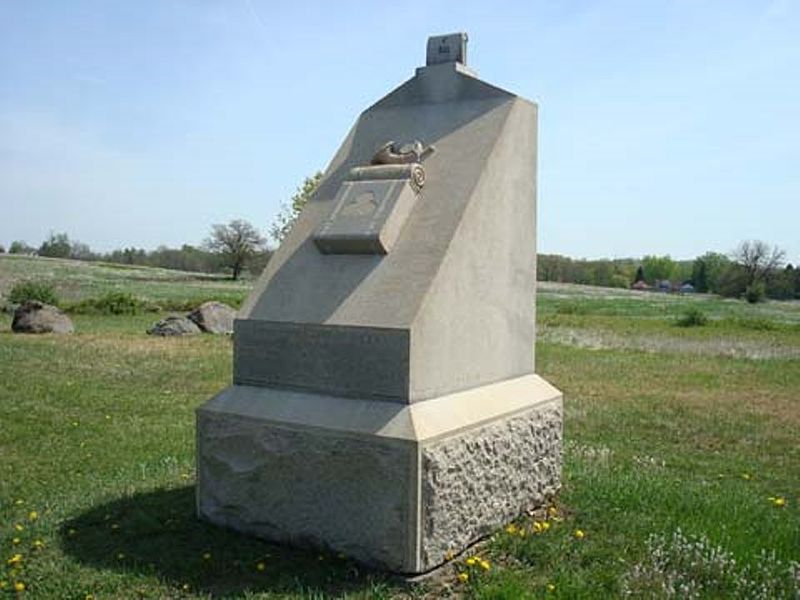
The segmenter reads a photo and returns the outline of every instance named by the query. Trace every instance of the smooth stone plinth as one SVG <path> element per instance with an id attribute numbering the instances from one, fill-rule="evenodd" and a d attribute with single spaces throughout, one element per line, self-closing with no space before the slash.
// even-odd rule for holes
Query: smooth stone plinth
<path id="1" fill-rule="evenodd" d="M 534 374 L 409 405 L 241 385 L 231 386 L 198 409 L 198 513 L 212 522 L 268 539 L 333 550 L 378 567 L 404 573 L 420 573 L 442 564 L 448 554 L 462 549 L 528 509 L 541 505 L 560 485 L 562 429 L 562 393 Z"/>

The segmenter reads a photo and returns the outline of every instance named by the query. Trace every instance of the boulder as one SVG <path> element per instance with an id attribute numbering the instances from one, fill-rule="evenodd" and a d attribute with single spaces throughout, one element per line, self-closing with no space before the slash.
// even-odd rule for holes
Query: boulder
<path id="1" fill-rule="evenodd" d="M 204 331 L 213 334 L 233 334 L 233 322 L 237 312 L 233 308 L 223 303 L 214 301 L 210 301 L 202 304 L 187 316 Z"/>
<path id="2" fill-rule="evenodd" d="M 22 333 L 72 333 L 74 329 L 73 323 L 65 314 L 56 307 L 36 300 L 30 300 L 25 302 L 15 310 L 12 325 L 12 331 Z"/>
<path id="3" fill-rule="evenodd" d="M 147 332 L 148 334 L 162 336 L 178 336 L 199 334 L 201 331 L 197 325 L 191 320 L 183 316 L 173 315 L 160 320 L 151 327 Z"/>

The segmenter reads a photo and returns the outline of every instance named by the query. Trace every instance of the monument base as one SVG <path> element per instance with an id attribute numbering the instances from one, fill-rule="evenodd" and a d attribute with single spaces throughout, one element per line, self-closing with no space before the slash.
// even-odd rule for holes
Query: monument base
<path id="1" fill-rule="evenodd" d="M 421 573 L 431 569 L 525 511 L 539 506 L 560 488 L 562 429 L 562 393 L 536 375 L 529 375 L 409 405 L 248 386 L 230 386 L 197 410 L 198 514 L 211 522 L 271 540 L 332 550 L 377 567 L 401 573 Z"/>

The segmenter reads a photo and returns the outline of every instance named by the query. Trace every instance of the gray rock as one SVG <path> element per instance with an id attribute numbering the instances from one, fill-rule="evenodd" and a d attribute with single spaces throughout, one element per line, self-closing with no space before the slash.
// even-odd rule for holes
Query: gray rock
<path id="1" fill-rule="evenodd" d="M 15 310 L 12 325 L 12 331 L 20 333 L 55 333 L 64 334 L 74 332 L 74 327 L 70 319 L 56 307 L 36 300 L 31 300 L 25 302 Z"/>
<path id="2" fill-rule="evenodd" d="M 187 316 L 192 321 L 202 330 L 208 333 L 217 334 L 233 334 L 233 322 L 237 312 L 233 308 L 223 303 L 214 301 L 210 301 L 202 304 Z"/>
<path id="3" fill-rule="evenodd" d="M 165 318 L 154 324 L 147 332 L 149 334 L 163 336 L 178 336 L 199 334 L 201 330 L 193 321 L 186 317 L 182 316 L 173 315 Z"/>

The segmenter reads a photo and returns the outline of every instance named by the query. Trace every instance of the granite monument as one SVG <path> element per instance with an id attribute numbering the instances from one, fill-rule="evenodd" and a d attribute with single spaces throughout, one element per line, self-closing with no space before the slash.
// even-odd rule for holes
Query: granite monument
<path id="1" fill-rule="evenodd" d="M 197 410 L 198 514 L 209 521 L 272 540 L 331 549 L 392 572 L 417 573 L 433 569 L 512 518 L 545 502 L 561 486 L 562 394 L 534 372 L 537 122 L 537 105 L 479 79 L 466 65 L 466 34 L 453 34 L 429 38 L 426 64 L 411 78 L 361 114 L 327 168 L 319 188 L 266 268 L 234 323 L 234 383 Z"/>

